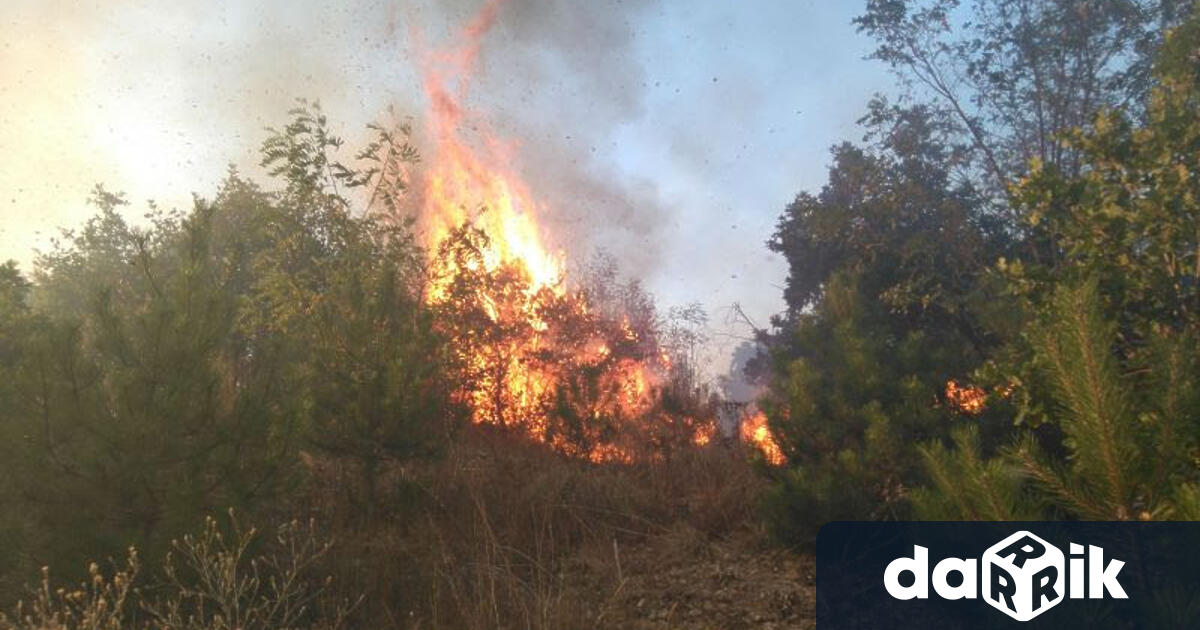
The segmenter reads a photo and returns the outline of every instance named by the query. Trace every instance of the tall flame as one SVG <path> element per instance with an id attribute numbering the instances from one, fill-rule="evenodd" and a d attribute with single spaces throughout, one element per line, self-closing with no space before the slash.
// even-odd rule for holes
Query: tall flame
<path id="1" fill-rule="evenodd" d="M 561 292 L 564 275 L 563 256 L 546 250 L 537 221 L 538 205 L 524 182 L 505 168 L 511 161 L 512 147 L 489 132 L 484 120 L 472 120 L 470 125 L 465 124 L 465 111 L 461 103 L 468 89 L 470 76 L 478 59 L 482 39 L 495 21 L 502 1 L 490 0 L 462 32 L 462 47 L 435 52 L 426 62 L 424 89 L 430 105 L 430 119 L 436 145 L 424 184 L 423 228 L 430 250 L 445 240 L 453 230 L 465 224 L 471 224 L 488 235 L 492 246 L 482 253 L 486 270 L 494 271 L 504 264 L 517 264 L 529 274 L 533 290 L 548 288 Z M 477 131 L 482 147 L 474 147 L 462 134 L 467 127 Z"/>
<path id="2" fill-rule="evenodd" d="M 635 416 L 650 405 L 649 377 L 643 364 L 610 346 L 629 342 L 623 331 L 605 327 L 590 312 L 584 295 L 567 291 L 564 256 L 547 248 L 538 217 L 544 210 L 511 165 L 515 146 L 489 131 L 486 121 L 472 116 L 463 104 L 484 36 L 496 20 L 501 1 L 490 0 L 462 31 L 458 47 L 435 51 L 425 60 L 424 87 L 429 104 L 434 147 L 422 186 L 422 206 L 418 221 L 430 252 L 437 252 L 467 225 L 483 237 L 470 243 L 470 257 L 435 256 L 435 275 L 427 297 L 434 304 L 449 304 L 456 298 L 482 310 L 487 319 L 453 334 L 464 369 L 465 394 L 475 422 L 518 428 L 567 452 L 576 450 L 564 430 L 550 426 L 550 408 L 572 407 L 576 423 L 620 416 Z M 578 372 L 581 366 L 605 373 L 610 382 L 582 402 L 568 400 L 564 390 L 569 369 Z M 627 450 L 600 439 L 597 435 L 573 435 L 573 440 L 590 444 L 588 452 L 576 453 L 600 461 L 628 461 Z M 486 276 L 488 281 L 464 288 L 454 284 L 470 274 Z M 595 338 L 608 330 L 613 339 Z M 582 330 L 593 337 L 578 339 Z"/>
<path id="3" fill-rule="evenodd" d="M 704 423 L 670 417 L 655 406 L 670 363 L 657 339 L 652 316 L 636 316 L 568 286 L 563 254 L 549 249 L 539 219 L 547 212 L 514 170 L 515 145 L 497 136 L 464 106 L 483 37 L 496 20 L 501 0 L 490 0 L 460 34 L 456 48 L 435 51 L 424 60 L 424 89 L 429 103 L 433 145 L 421 187 L 418 227 L 432 256 L 433 276 L 425 298 L 434 306 L 451 309 L 447 331 L 462 372 L 463 396 L 476 423 L 516 429 L 561 451 L 597 462 L 632 462 L 645 444 L 664 445 L 665 427 L 675 427 L 677 441 L 706 444 L 711 436 L 692 436 Z"/>

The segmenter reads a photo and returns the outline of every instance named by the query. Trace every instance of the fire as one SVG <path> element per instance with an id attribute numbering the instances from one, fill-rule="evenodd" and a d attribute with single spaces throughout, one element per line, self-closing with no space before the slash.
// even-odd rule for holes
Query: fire
<path id="1" fill-rule="evenodd" d="M 528 188 L 515 174 L 506 172 L 505 166 L 511 162 L 512 147 L 488 132 L 484 121 L 472 119 L 468 123 L 460 98 L 467 92 L 470 75 L 478 56 L 482 37 L 495 21 L 500 2 L 489 1 L 464 31 L 465 44 L 462 48 L 437 52 L 426 63 L 424 89 L 430 104 L 429 116 L 436 145 L 424 183 L 422 221 L 427 245 L 434 249 L 462 225 L 472 225 L 490 237 L 489 247 L 481 252 L 483 270 L 494 272 L 506 264 L 516 264 L 529 276 L 531 292 L 546 288 L 562 294 L 564 274 L 563 254 L 547 251 L 537 221 L 538 206 Z M 482 148 L 477 150 L 461 132 L 470 126 L 482 136 Z M 444 287 L 434 286 L 432 290 L 435 298 Z"/>
<path id="2" fill-rule="evenodd" d="M 500 1 L 489 1 L 463 32 L 457 48 L 432 52 L 425 60 L 423 85 L 430 107 L 432 149 L 419 190 L 418 229 L 431 256 L 431 278 L 425 294 L 428 304 L 447 313 L 443 331 L 451 340 L 463 381 L 462 400 L 470 408 L 472 422 L 514 429 L 565 453 L 599 462 L 634 462 L 638 437 L 654 433 L 641 426 L 655 417 L 656 391 L 670 367 L 670 359 L 657 342 L 652 316 L 633 317 L 616 306 L 595 303 L 586 291 L 568 284 L 564 254 L 549 247 L 540 219 L 550 213 L 513 169 L 515 145 L 490 132 L 485 119 L 468 111 L 464 103 L 483 37 L 496 19 Z"/>
<path id="3" fill-rule="evenodd" d="M 776 466 L 784 465 L 786 459 L 768 425 L 766 416 L 763 412 L 759 411 L 754 414 L 745 418 L 742 422 L 740 428 L 740 436 L 743 442 L 754 446 L 761 451 L 767 463 Z"/>
<path id="4" fill-rule="evenodd" d="M 971 386 L 964 386 L 952 379 L 946 382 L 945 396 L 951 407 L 960 412 L 970 415 L 977 415 L 983 411 L 986 405 L 987 394 L 982 388 Z"/>
<path id="5" fill-rule="evenodd" d="M 693 436 L 692 442 L 695 446 L 702 447 L 709 445 L 716 435 L 716 424 L 708 423 L 698 425 Z"/>
<path id="6" fill-rule="evenodd" d="M 628 464 L 632 463 L 636 460 L 631 452 L 619 446 L 612 444 L 601 444 L 594 448 L 588 455 L 588 459 L 594 463 L 608 463 L 612 462 Z"/>

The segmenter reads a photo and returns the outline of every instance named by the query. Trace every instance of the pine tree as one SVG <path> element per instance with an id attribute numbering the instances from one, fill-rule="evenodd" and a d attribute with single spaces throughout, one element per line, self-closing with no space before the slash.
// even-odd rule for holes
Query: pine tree
<path id="1" fill-rule="evenodd" d="M 928 518 L 975 519 L 1012 519 L 1040 517 L 1063 517 L 1093 520 L 1191 518 L 1199 505 L 1196 483 L 1200 476 L 1194 461 L 1200 442 L 1200 399 L 1197 395 L 1195 345 L 1190 336 L 1165 330 L 1134 356 L 1120 356 L 1116 323 L 1102 315 L 1097 282 L 1059 288 L 1043 324 L 1032 334 L 1037 372 L 1051 385 L 1050 420 L 1041 429 L 1021 428 L 1012 445 L 993 457 L 984 459 L 972 426 L 955 432 L 953 451 L 936 442 L 920 447 L 930 484 L 916 493 L 918 515 Z"/>
<path id="2" fill-rule="evenodd" d="M 968 424 L 957 428 L 950 434 L 954 449 L 949 449 L 940 441 L 927 443 L 918 447 L 930 485 L 914 489 L 912 496 L 916 517 L 929 520 L 1020 520 L 1037 518 L 1036 506 L 1024 486 L 1024 476 L 1019 464 L 1009 459 L 1000 457 L 987 458 L 981 448 L 979 430 L 975 424 Z"/>

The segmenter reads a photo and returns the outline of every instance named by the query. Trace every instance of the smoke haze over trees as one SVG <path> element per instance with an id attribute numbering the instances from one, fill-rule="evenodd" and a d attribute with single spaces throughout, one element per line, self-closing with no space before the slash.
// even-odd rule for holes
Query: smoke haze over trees
<path id="1" fill-rule="evenodd" d="M 678 4 L 454 1 L 338 13 L 290 12 L 270 2 L 217 31 L 212 56 L 237 68 L 225 108 L 211 114 L 236 130 L 265 125 L 250 165 L 223 167 L 199 149 L 197 172 L 225 168 L 219 183 L 162 175 L 158 184 L 199 191 L 189 205 L 142 203 L 103 185 L 92 189 L 89 213 L 27 264 L 0 264 L 0 505 L 0 603 L 27 600 L 0 628 L 297 628 L 691 627 L 745 621 L 750 603 L 694 595 L 678 583 L 774 593 L 773 566 L 798 590 L 816 529 L 829 520 L 1198 520 L 1200 509 L 1200 7 L 1183 0 L 866 0 L 852 19 L 882 80 L 856 104 L 860 126 L 834 130 L 823 182 L 807 170 L 786 177 L 791 203 L 731 213 L 732 224 L 780 211 L 770 237 L 715 229 L 710 203 L 766 203 L 744 191 L 781 177 L 748 146 L 759 141 L 783 165 L 805 164 L 787 141 L 759 139 L 760 114 L 796 107 L 785 53 L 741 65 L 736 47 L 708 51 L 731 65 L 663 75 L 644 59 L 705 35 L 720 43 L 760 31 L 772 42 L 791 13 L 700 11 L 673 30 L 646 32 L 680 16 Z M 423 94 L 382 95 L 353 83 L 383 58 Z M 760 621 L 806 628 L 812 607 L 784 588 Z M 159 15 L 135 6 L 112 14 L 90 9 L 62 22 L 62 38 L 86 34 L 87 19 Z M 338 54 L 344 31 L 380 43 L 368 63 Z M 183 157 L 154 153 L 130 139 L 144 179 Z M 349 133 L 331 110 L 353 109 L 394 112 Z M 682 268 L 716 288 L 697 296 L 667 277 Z M 743 281 L 755 283 L 745 305 L 709 311 Z M 712 347 L 731 348 L 726 379 L 712 379 Z M 312 33 L 314 44 L 290 57 L 265 53 Z M 295 84 L 333 104 L 277 99 Z M 656 153 L 629 139 L 654 120 Z M 639 170 L 659 161 L 678 165 L 673 178 Z M 183 97 L 213 86 L 189 81 L 175 73 Z M 775 286 L 768 256 L 787 267 Z M 21 20 L 42 15 L 33 4 L 20 5 Z M 259 10 L 280 20 L 258 28 Z M 727 584 L 743 573 L 763 583 Z"/>

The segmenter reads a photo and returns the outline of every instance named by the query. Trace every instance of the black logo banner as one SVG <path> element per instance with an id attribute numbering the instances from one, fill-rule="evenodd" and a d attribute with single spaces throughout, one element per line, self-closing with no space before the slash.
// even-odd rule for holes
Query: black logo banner
<path id="1" fill-rule="evenodd" d="M 1115 628 L 1119 629 L 1200 628 L 1200 523 L 1092 522 L 834 522 L 821 527 L 817 540 L 817 630 L 882 628 L 930 630 L 948 628 Z"/>

